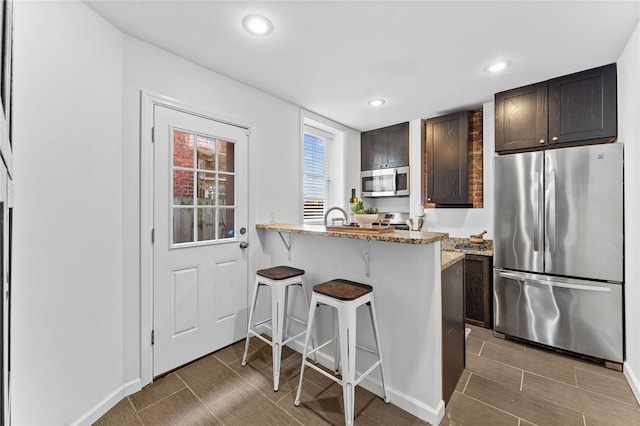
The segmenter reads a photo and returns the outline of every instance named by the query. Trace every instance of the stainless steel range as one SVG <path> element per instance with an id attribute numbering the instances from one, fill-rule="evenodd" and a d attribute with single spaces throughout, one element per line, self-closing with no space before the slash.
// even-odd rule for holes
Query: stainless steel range
<path id="1" fill-rule="evenodd" d="M 409 213 L 399 212 L 379 212 L 380 217 L 384 218 L 383 224 L 387 223 L 391 226 L 398 230 L 409 230 L 409 226 L 406 223 L 410 216 Z"/>

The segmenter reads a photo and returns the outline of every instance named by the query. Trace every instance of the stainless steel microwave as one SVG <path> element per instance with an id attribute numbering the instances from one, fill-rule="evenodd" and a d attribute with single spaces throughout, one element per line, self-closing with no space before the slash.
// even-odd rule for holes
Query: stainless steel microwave
<path id="1" fill-rule="evenodd" d="M 388 168 L 364 171 L 361 172 L 361 191 L 362 197 L 378 197 L 401 196 L 409 196 L 409 166 L 396 168 Z"/>

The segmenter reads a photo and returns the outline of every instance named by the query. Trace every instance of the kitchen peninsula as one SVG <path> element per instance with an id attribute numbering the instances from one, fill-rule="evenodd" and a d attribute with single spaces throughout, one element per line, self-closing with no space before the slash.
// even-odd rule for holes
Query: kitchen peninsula
<path id="1" fill-rule="evenodd" d="M 276 265 L 289 265 L 306 270 L 305 284 L 309 293 L 314 284 L 337 278 L 352 280 L 373 286 L 379 324 L 387 393 L 392 403 L 432 424 L 438 424 L 444 413 L 442 390 L 442 363 L 441 242 L 449 235 L 442 233 L 411 231 L 397 231 L 377 234 L 358 232 L 358 228 L 336 232 L 319 225 L 266 224 L 257 224 L 259 238 L 266 257 L 264 267 Z M 363 309 L 358 312 L 357 344 L 367 348 L 374 347 L 370 323 L 367 310 Z M 314 337 L 316 342 L 324 342 L 332 336 L 332 316 L 328 308 L 321 308 Z M 378 371 L 375 371 L 362 382 L 362 386 L 379 395 L 381 391 Z M 365 351 L 358 350 L 357 367 L 359 374 L 373 363 L 374 357 Z M 318 353 L 320 363 L 333 368 L 333 348 L 329 347 Z M 303 304 L 293 300 L 294 316 L 304 318 Z M 296 342 L 296 349 L 301 352 L 303 342 Z M 292 297 L 300 297 L 299 293 L 292 293 Z M 299 325 L 291 322 L 291 327 Z"/>

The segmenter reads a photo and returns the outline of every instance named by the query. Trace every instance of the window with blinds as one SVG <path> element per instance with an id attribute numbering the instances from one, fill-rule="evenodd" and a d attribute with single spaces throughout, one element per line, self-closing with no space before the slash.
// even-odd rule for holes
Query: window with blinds
<path id="1" fill-rule="evenodd" d="M 325 210 L 330 199 L 330 178 L 329 153 L 332 136 L 326 132 L 309 126 L 305 126 L 304 137 L 303 142 L 304 146 L 303 179 L 303 216 L 304 222 L 317 222 L 323 220 Z"/>

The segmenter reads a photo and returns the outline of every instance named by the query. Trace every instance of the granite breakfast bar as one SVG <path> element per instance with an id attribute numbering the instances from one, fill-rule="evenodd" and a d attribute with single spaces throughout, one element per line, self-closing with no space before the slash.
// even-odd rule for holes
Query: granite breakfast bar
<path id="1" fill-rule="evenodd" d="M 366 234 L 356 228 L 333 232 L 322 226 L 267 223 L 256 225 L 265 260 L 263 267 L 278 265 L 289 265 L 306 270 L 305 284 L 310 295 L 312 286 L 338 277 L 371 285 L 374 289 L 385 370 L 387 393 L 392 403 L 432 424 L 438 424 L 444 415 L 444 403 L 442 399 L 442 367 L 441 242 L 448 234 L 414 231 L 397 231 L 379 234 Z M 316 342 L 324 342 L 332 336 L 333 330 L 331 309 L 323 308 L 314 325 Z M 357 344 L 367 348 L 374 347 L 371 326 L 367 310 L 358 311 Z M 375 370 L 360 385 L 377 394 L 381 395 L 380 376 Z M 358 375 L 372 364 L 375 357 L 369 353 L 359 350 L 357 363 Z M 320 364 L 333 368 L 333 347 L 327 347 L 319 352 Z M 304 318 L 304 304 L 292 299 L 295 317 Z M 303 342 L 297 341 L 292 347 L 301 353 Z M 301 297 L 301 293 L 292 293 L 292 298 Z M 291 327 L 299 325 L 291 322 Z"/>

